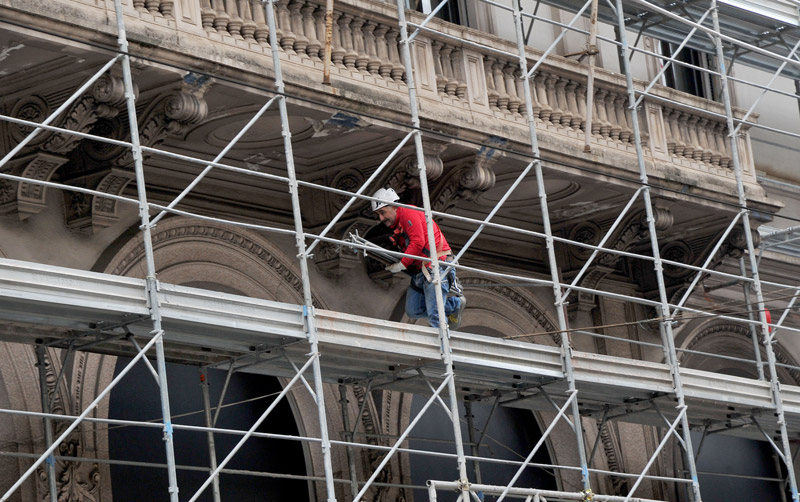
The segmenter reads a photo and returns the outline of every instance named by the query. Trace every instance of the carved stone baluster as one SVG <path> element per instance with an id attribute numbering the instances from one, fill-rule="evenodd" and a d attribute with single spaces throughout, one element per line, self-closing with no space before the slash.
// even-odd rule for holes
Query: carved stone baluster
<path id="1" fill-rule="evenodd" d="M 213 24 L 216 13 L 214 9 L 212 8 L 210 0 L 200 0 L 201 14 L 201 20 L 202 26 L 205 31 L 210 32 L 215 31 Z"/>
<path id="2" fill-rule="evenodd" d="M 227 13 L 231 16 L 227 28 L 228 33 L 236 39 L 242 39 L 241 29 L 243 22 L 243 20 L 239 13 L 237 0 L 226 0 Z"/>
<path id="3" fill-rule="evenodd" d="M 241 31 L 242 36 L 247 42 L 255 42 L 254 34 L 257 27 L 251 8 L 251 3 L 247 0 L 238 0 L 239 10 L 243 20 Z"/>
<path id="4" fill-rule="evenodd" d="M 586 124 L 586 94 L 587 90 L 584 85 L 579 83 L 576 89 L 576 101 L 578 112 L 579 120 L 579 124 L 577 127 L 581 130 L 585 132 Z"/>
<path id="5" fill-rule="evenodd" d="M 441 95 L 445 95 L 445 88 L 448 80 L 443 71 L 441 56 L 441 50 L 444 46 L 441 42 L 434 40 L 432 43 L 432 49 L 434 65 L 434 70 L 436 77 L 436 84 L 437 92 Z"/>
<path id="6" fill-rule="evenodd" d="M 456 47 L 451 56 L 451 60 L 453 68 L 453 74 L 457 84 L 455 92 L 456 96 L 460 99 L 466 99 L 466 89 L 467 91 L 466 76 L 464 75 L 463 60 L 463 49 Z"/>
<path id="7" fill-rule="evenodd" d="M 306 47 L 308 46 L 309 40 L 304 34 L 303 18 L 300 10 L 304 4 L 304 0 L 292 0 L 288 7 L 289 9 L 290 24 L 292 31 L 295 35 L 295 40 L 293 44 L 293 48 L 299 55 L 306 55 Z"/>
<path id="8" fill-rule="evenodd" d="M 365 42 L 365 35 L 363 29 L 366 19 L 358 17 L 360 18 L 355 18 L 351 24 L 353 35 L 354 49 L 357 54 L 355 62 L 355 66 L 361 73 L 368 74 L 367 66 L 369 62 L 369 55 L 367 52 Z"/>
<path id="9" fill-rule="evenodd" d="M 705 163 L 709 163 L 713 153 L 710 147 L 709 139 L 707 134 L 708 130 L 709 120 L 705 118 L 701 118 L 697 125 L 697 131 L 700 145 L 702 148 L 702 152 L 700 160 Z"/>
<path id="10" fill-rule="evenodd" d="M 534 83 L 536 92 L 537 100 L 540 106 L 539 118 L 543 121 L 549 121 L 552 112 L 552 108 L 549 103 L 548 98 L 545 81 L 547 75 L 540 71 L 535 74 Z"/>
<path id="11" fill-rule="evenodd" d="M 380 61 L 380 65 L 378 69 L 380 76 L 386 79 L 390 79 L 393 65 L 389 56 L 387 34 L 389 27 L 379 23 L 374 32 L 377 56 Z"/>
<path id="12" fill-rule="evenodd" d="M 609 93 L 606 89 L 598 88 L 595 97 L 595 109 L 597 120 L 597 133 L 604 137 L 608 137 L 611 129 L 611 125 L 608 119 L 606 104 L 606 98 Z M 593 134 L 595 131 L 595 124 L 593 124 L 592 129 Z"/>
<path id="13" fill-rule="evenodd" d="M 733 164 L 730 139 L 728 135 L 728 129 L 727 124 L 721 122 L 716 126 L 719 133 L 718 137 L 719 147 L 721 154 L 720 163 L 720 167 L 727 168 L 732 168 Z"/>
<path id="14" fill-rule="evenodd" d="M 633 136 L 632 121 L 630 118 L 628 106 L 628 97 L 621 93 L 618 97 L 616 105 L 617 115 L 618 122 L 621 128 L 619 137 L 622 142 L 628 143 Z"/>
<path id="15" fill-rule="evenodd" d="M 615 93 L 610 93 L 606 98 L 606 104 L 607 114 L 610 125 L 609 135 L 612 140 L 619 141 L 622 127 L 618 119 L 617 110 L 618 105 L 620 102 L 620 95 Z"/>
<path id="16" fill-rule="evenodd" d="M 280 44 L 284 51 L 290 54 L 294 54 L 294 43 L 296 39 L 296 35 L 292 31 L 290 13 L 288 7 L 289 0 L 277 0 L 276 5 L 278 26 L 279 26 L 281 33 Z"/>
<path id="17" fill-rule="evenodd" d="M 325 56 L 325 48 L 324 46 L 326 33 L 325 22 L 326 11 L 324 7 L 313 4 L 309 1 L 308 5 L 313 7 L 311 11 L 314 25 L 315 39 L 318 44 L 316 59 L 309 51 L 311 50 L 311 39 L 309 36 L 309 46 L 306 50 L 310 57 L 320 62 Z M 335 37 L 332 36 L 332 46 L 335 42 Z"/>
<path id="18" fill-rule="evenodd" d="M 495 82 L 495 87 L 498 93 L 497 107 L 504 112 L 508 111 L 509 96 L 505 91 L 505 83 L 503 79 L 502 69 L 505 67 L 505 62 L 495 59 L 492 66 L 494 80 Z"/>
<path id="19" fill-rule="evenodd" d="M 355 17 L 345 12 L 339 20 L 340 30 L 343 46 L 346 51 L 343 58 L 343 62 L 345 67 L 352 70 L 356 68 L 355 64 L 358 54 L 354 48 L 353 43 L 353 31 L 351 25 Z"/>
<path id="20" fill-rule="evenodd" d="M 133 0 L 132 4 L 135 10 L 141 12 L 146 12 L 147 10 L 145 7 L 145 0 Z"/>
<path id="21" fill-rule="evenodd" d="M 366 52 L 368 57 L 368 61 L 366 66 L 368 73 L 373 75 L 378 74 L 381 62 L 377 55 L 376 38 L 374 32 L 378 25 L 374 22 L 370 20 L 366 22 L 363 28 Z"/>
<path id="22" fill-rule="evenodd" d="M 446 95 L 455 96 L 457 86 L 457 82 L 453 75 L 453 70 L 451 56 L 454 47 L 444 43 L 440 50 L 440 56 L 444 78 L 446 79 L 445 88 Z"/>
<path id="23" fill-rule="evenodd" d="M 581 120 L 581 115 L 578 106 L 576 92 L 578 83 L 568 79 L 565 88 L 565 92 L 567 104 L 567 110 L 569 111 L 571 118 L 569 124 L 564 124 L 576 131 L 580 128 Z"/>
<path id="24" fill-rule="evenodd" d="M 720 160 L 722 156 L 722 153 L 719 147 L 719 123 L 711 121 L 708 125 L 707 132 L 708 141 L 709 147 L 712 153 L 709 162 L 713 165 L 720 166 Z"/>
<path id="25" fill-rule="evenodd" d="M 560 125 L 569 128 L 572 120 L 572 115 L 569 110 L 568 103 L 566 97 L 566 86 L 569 81 L 567 78 L 561 77 L 555 85 L 555 89 L 557 102 L 561 111 Z"/>
<path id="26" fill-rule="evenodd" d="M 339 19 L 343 14 L 339 11 L 334 10 L 332 18 L 333 27 L 332 36 L 332 50 L 331 54 L 332 64 L 338 67 L 344 68 L 343 59 L 346 52 L 342 40 L 342 35 L 339 23 Z"/>
<path id="27" fill-rule="evenodd" d="M 156 16 L 161 17 L 161 14 L 159 10 L 160 0 L 145 0 L 144 5 L 147 11 L 152 15 Z"/>
<path id="28" fill-rule="evenodd" d="M 550 122 L 556 125 L 560 125 L 560 122 L 562 111 L 559 106 L 555 85 L 558 80 L 558 76 L 551 74 L 546 74 L 545 81 L 545 87 L 548 98 L 548 102 L 552 109 L 550 116 Z"/>
<path id="29" fill-rule="evenodd" d="M 668 140 L 667 142 L 668 152 L 677 156 L 681 156 L 684 148 L 683 141 L 680 132 L 680 128 L 679 119 L 681 112 L 675 109 L 670 109 L 667 114 L 665 111 L 665 117 L 667 117 L 667 123 L 669 127 L 668 132 Z"/>
<path id="30" fill-rule="evenodd" d="M 487 86 L 487 91 L 488 101 L 490 108 L 496 108 L 499 95 L 495 87 L 492 68 L 493 64 L 493 60 L 488 57 L 484 57 L 483 61 L 485 73 L 485 77 Z"/>
<path id="31" fill-rule="evenodd" d="M 230 16 L 228 14 L 225 9 L 224 0 L 213 0 L 213 8 L 216 14 L 213 23 L 214 28 L 216 29 L 218 33 L 227 33 L 227 27 L 230 20 Z"/>
<path id="32" fill-rule="evenodd" d="M 521 68 L 517 67 L 514 72 L 514 78 L 516 86 L 516 91 L 517 95 L 520 99 L 520 105 L 519 114 L 524 116 L 525 110 L 524 104 L 525 96 L 525 92 L 524 88 L 525 82 L 522 76 Z"/>
<path id="33" fill-rule="evenodd" d="M 256 27 L 254 31 L 254 37 L 257 42 L 262 45 L 268 44 L 269 30 L 266 20 L 266 14 L 264 8 L 264 6 L 260 0 L 250 0 L 252 8 L 253 16 Z"/>
<path id="34" fill-rule="evenodd" d="M 402 81 L 405 69 L 400 56 L 398 44 L 400 33 L 398 30 L 392 27 L 387 34 L 387 42 L 389 54 L 389 58 L 392 63 L 391 76 L 394 81 Z"/>
<path id="35" fill-rule="evenodd" d="M 174 19 L 174 0 L 161 0 L 160 5 L 160 11 L 163 17 L 170 19 Z"/>
<path id="36" fill-rule="evenodd" d="M 509 96 L 508 107 L 509 113 L 518 114 L 521 102 L 517 94 L 516 83 L 514 77 L 514 71 L 519 67 L 512 63 L 508 63 L 502 68 L 506 92 Z"/>
<path id="37" fill-rule="evenodd" d="M 317 36 L 314 15 L 317 6 L 310 1 L 306 1 L 301 10 L 301 14 L 303 22 L 303 30 L 308 42 L 305 51 L 310 58 L 315 61 L 320 61 L 320 50 L 322 45 Z"/>
<path id="38" fill-rule="evenodd" d="M 704 148 L 701 140 L 700 131 L 700 127 L 699 125 L 702 118 L 698 116 L 693 116 L 689 123 L 690 131 L 690 137 L 692 138 L 692 142 L 694 146 L 693 156 L 692 157 L 694 160 L 701 161 L 703 157 L 704 152 Z"/>
<path id="39" fill-rule="evenodd" d="M 684 140 L 684 147 L 683 156 L 688 159 L 693 159 L 693 154 L 696 148 L 696 140 L 691 133 L 692 125 L 691 121 L 694 120 L 695 123 L 698 117 L 694 116 L 687 112 L 683 112 L 680 117 L 679 120 L 681 127 L 682 136 Z"/>

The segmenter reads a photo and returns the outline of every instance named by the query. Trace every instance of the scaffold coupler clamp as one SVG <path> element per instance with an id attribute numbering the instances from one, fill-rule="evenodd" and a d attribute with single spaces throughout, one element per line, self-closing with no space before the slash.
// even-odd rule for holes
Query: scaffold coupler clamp
<path id="1" fill-rule="evenodd" d="M 593 500 L 593 494 L 592 489 L 588 488 L 584 490 L 581 493 L 583 497 L 583 502 L 589 502 Z"/>

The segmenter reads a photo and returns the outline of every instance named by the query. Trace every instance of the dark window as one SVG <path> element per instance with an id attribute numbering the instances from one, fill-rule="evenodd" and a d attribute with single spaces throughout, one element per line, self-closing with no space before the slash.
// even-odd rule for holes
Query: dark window
<path id="1" fill-rule="evenodd" d="M 457 0 L 448 0 L 447 4 L 437 12 L 436 17 L 455 24 L 462 24 L 462 17 L 460 13 L 460 6 L 461 2 Z M 428 12 L 432 11 L 444 0 L 429 0 L 429 2 L 425 2 L 422 0 L 410 0 L 414 9 L 420 12 L 426 12 L 427 3 L 431 4 Z"/>
<path id="2" fill-rule="evenodd" d="M 683 65 L 672 63 L 664 73 L 663 80 L 664 85 L 699 97 L 712 100 L 716 99 L 714 82 L 709 73 Z M 662 55 L 674 58 L 676 60 L 699 68 L 714 69 L 715 65 L 712 56 L 696 50 L 685 47 L 676 54 L 677 45 L 662 41 L 660 47 Z"/>

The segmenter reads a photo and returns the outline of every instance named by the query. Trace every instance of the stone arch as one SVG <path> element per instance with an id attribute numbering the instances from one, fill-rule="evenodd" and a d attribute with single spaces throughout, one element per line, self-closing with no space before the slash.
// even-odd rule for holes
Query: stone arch
<path id="1" fill-rule="evenodd" d="M 682 366 L 690 368 L 700 368 L 710 371 L 723 373 L 750 378 L 757 378 L 756 364 L 752 364 L 715 357 L 713 355 L 729 356 L 744 359 L 755 360 L 750 329 L 746 324 L 742 324 L 723 321 L 710 321 L 698 327 L 686 336 L 681 348 L 714 355 L 699 354 L 684 352 L 678 354 Z M 779 341 L 773 345 L 777 363 L 793 366 L 797 366 L 797 361 Z M 800 371 L 794 368 L 778 367 L 778 375 L 781 382 L 794 385 L 800 384 Z M 759 345 L 761 360 L 766 362 L 766 355 L 762 345 Z"/>
<path id="2" fill-rule="evenodd" d="M 180 217 L 165 218 L 152 232 L 153 249 L 158 279 L 163 282 L 210 289 L 288 303 L 302 303 L 302 284 L 296 259 L 292 257 L 294 242 L 286 241 L 285 246 L 253 231 L 216 223 Z M 107 273 L 143 278 L 146 271 L 145 255 L 141 233 L 137 233 L 118 249 L 101 270 Z M 319 422 L 315 404 L 303 386 L 297 386 L 289 395 L 299 432 L 304 436 L 319 437 Z M 329 431 L 343 430 L 338 391 L 335 386 L 326 385 L 325 396 Z M 320 448 L 304 443 L 308 474 L 323 477 L 323 466 Z M 344 449 L 335 449 L 332 455 L 335 471 L 346 472 L 347 460 Z M 313 500 L 325 500 L 324 485 L 317 483 L 316 491 L 310 490 L 309 497 Z M 98 387 L 107 384 L 113 374 L 113 370 L 107 375 L 98 375 Z M 313 304 L 320 308 L 326 308 L 326 301 L 317 295 L 312 295 Z M 338 483 L 337 493 L 348 488 Z M 358 409 L 355 398 L 350 408 Z"/>
<path id="3" fill-rule="evenodd" d="M 464 288 L 468 301 L 459 330 L 488 336 L 511 337 L 517 340 L 553 346 L 560 344 L 552 299 L 536 295 L 536 290 L 506 285 L 502 282 L 467 272 L 459 272 L 459 278 Z M 546 441 L 547 452 L 553 463 L 564 465 L 579 465 L 575 435 L 563 419 L 556 427 Z M 541 432 L 545 430 L 555 417 L 556 412 L 532 412 Z M 556 477 L 559 486 L 580 486 L 580 478 L 567 471 Z M 583 420 L 587 435 L 593 440 L 596 427 L 593 420 Z M 409 410 L 405 410 L 402 422 L 406 425 L 411 418 Z M 397 311 L 402 312 L 404 297 L 400 297 Z M 412 322 L 404 314 L 401 321 Z M 415 321 L 424 324 L 425 319 Z M 604 463 L 602 468 L 608 467 Z"/>

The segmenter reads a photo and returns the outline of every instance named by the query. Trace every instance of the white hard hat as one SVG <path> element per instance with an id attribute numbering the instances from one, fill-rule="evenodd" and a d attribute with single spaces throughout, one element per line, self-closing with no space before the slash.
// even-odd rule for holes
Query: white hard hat
<path id="1" fill-rule="evenodd" d="M 379 201 L 373 200 L 371 202 L 371 206 L 373 212 L 388 205 L 393 202 L 397 202 L 400 198 L 393 188 L 380 188 L 373 196 L 374 198 L 379 199 Z"/>

